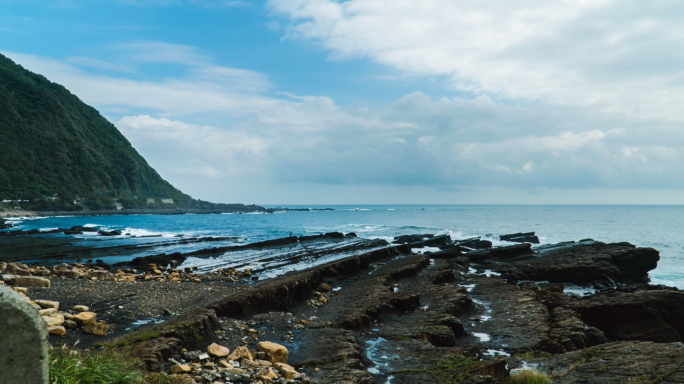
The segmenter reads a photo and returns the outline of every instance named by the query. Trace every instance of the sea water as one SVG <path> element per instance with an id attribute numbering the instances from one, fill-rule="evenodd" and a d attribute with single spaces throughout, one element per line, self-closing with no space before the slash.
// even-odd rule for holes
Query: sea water
<path id="1" fill-rule="evenodd" d="M 518 232 L 535 231 L 543 244 L 591 238 L 603 242 L 629 242 L 638 246 L 656 248 L 662 257 L 657 269 L 651 272 L 652 283 L 684 288 L 684 239 L 679 230 L 684 227 L 684 206 L 459 206 L 413 205 L 379 206 L 329 206 L 288 206 L 288 208 L 333 208 L 334 210 L 288 211 L 269 214 L 157 215 L 79 216 L 23 218 L 11 220 L 21 229 L 37 229 L 68 228 L 78 225 L 87 225 L 109 230 L 118 229 L 135 236 L 162 236 L 153 238 L 124 236 L 105 239 L 92 233 L 73 236 L 73 244 L 100 244 L 104 246 L 132 243 L 164 241 L 178 235 L 195 236 L 231 237 L 228 243 L 242 244 L 292 235 L 297 236 L 339 231 L 346 233 L 354 232 L 361 237 L 391 240 L 397 235 L 422 233 L 449 234 L 454 240 L 485 235 L 497 245 L 508 244 L 498 241 L 496 235 Z M 199 244 L 164 252 L 176 251 L 189 252 L 195 247 L 216 245 Z"/>

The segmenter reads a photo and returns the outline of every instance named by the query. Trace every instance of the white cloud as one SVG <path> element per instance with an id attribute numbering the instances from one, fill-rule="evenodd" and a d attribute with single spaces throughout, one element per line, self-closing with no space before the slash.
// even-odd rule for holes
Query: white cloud
<path id="1" fill-rule="evenodd" d="M 197 175 L 210 178 L 231 177 L 260 172 L 259 166 L 268 158 L 268 149 L 271 144 L 269 139 L 238 129 L 222 129 L 211 126 L 203 126 L 162 118 L 155 118 L 145 115 L 138 116 L 126 116 L 116 122 L 117 127 L 140 149 L 153 155 L 157 158 L 152 160 L 153 164 L 173 173 L 184 175 Z"/>
<path id="2" fill-rule="evenodd" d="M 187 47 L 164 44 L 145 44 L 151 51 L 141 53 L 136 50 L 129 50 L 126 55 L 132 62 L 171 63 L 182 65 L 186 68 L 186 76 L 157 80 L 143 80 L 92 73 L 60 60 L 12 52 L 3 52 L 28 69 L 60 83 L 88 103 L 100 106 L 154 110 L 170 115 L 220 111 L 241 116 L 252 113 L 259 109 L 268 108 L 277 101 L 258 94 L 271 86 L 264 74 L 247 70 L 220 66 L 204 60 L 203 56 L 195 55 Z M 182 57 L 186 50 L 190 57 Z M 137 50 L 141 45 L 135 45 Z"/>
<path id="3" fill-rule="evenodd" d="M 111 71 L 127 73 L 134 73 L 137 71 L 132 66 L 113 63 L 109 61 L 101 60 L 87 57 L 77 56 L 76 56 L 65 59 L 69 62 L 85 66 L 90 67 Z"/>
<path id="4" fill-rule="evenodd" d="M 270 0 L 269 4 L 274 11 L 290 18 L 292 22 L 287 37 L 316 41 L 331 51 L 335 59 L 366 57 L 379 63 L 414 74 L 448 77 L 452 87 L 478 94 L 488 94 L 506 99 L 550 102 L 555 104 L 586 106 L 604 111 L 667 119 L 684 119 L 684 111 L 680 106 L 684 93 L 684 24 L 680 23 L 684 10 L 684 3 L 671 1 L 605 0 L 578 1 L 562 0 L 463 0 L 459 1 L 443 0 L 413 1 L 409 0 Z"/>
<path id="5" fill-rule="evenodd" d="M 196 197 L 218 201 L 269 202 L 325 202 L 319 194 L 328 191 L 331 196 L 350 196 L 350 190 L 405 196 L 445 198 L 466 195 L 475 203 L 500 193 L 500 199 L 492 202 L 509 202 L 514 196 L 527 203 L 526 192 L 558 190 L 559 196 L 590 196 L 590 193 L 567 193 L 581 189 L 605 191 L 623 189 L 684 189 L 684 131 L 682 123 L 669 119 L 648 119 L 593 111 L 583 106 L 566 106 L 537 103 L 505 103 L 483 95 L 474 99 L 452 98 L 432 99 L 419 91 L 406 95 L 390 104 L 372 109 L 339 106 L 330 97 L 282 93 L 272 96 L 273 86 L 264 74 L 243 69 L 222 67 L 188 47 L 151 44 L 152 48 L 162 50 L 158 61 L 176 64 L 185 71 L 182 77 L 163 79 L 98 74 L 65 61 L 15 53 L 9 55 L 21 64 L 65 86 L 89 103 L 115 115 L 115 123 L 131 142 L 166 179 Z M 130 65 L 144 73 L 146 67 L 134 64 L 154 62 L 154 56 L 136 56 L 136 49 L 129 49 Z M 403 202 L 370 196 L 366 202 Z M 362 202 L 362 193 L 354 202 Z M 211 81 L 217 75 L 222 81 Z"/>

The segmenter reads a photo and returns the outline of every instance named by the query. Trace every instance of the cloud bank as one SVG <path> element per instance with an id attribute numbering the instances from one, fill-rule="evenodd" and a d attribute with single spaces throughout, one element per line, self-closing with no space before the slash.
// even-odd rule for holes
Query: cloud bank
<path id="1" fill-rule="evenodd" d="M 684 3 L 669 1 L 646 2 L 635 0 L 548 1 L 544 0 L 463 0 L 459 1 L 443 0 L 417 1 L 405 0 L 270 0 L 270 8 L 292 20 L 286 37 L 314 41 L 330 51 L 334 59 L 367 58 L 411 74 L 445 76 L 453 88 L 513 100 L 538 101 L 564 105 L 580 105 L 607 111 L 654 118 L 683 119 L 684 111 L 678 106 L 684 95 L 684 26 L 680 21 L 684 10 Z"/>
<path id="2" fill-rule="evenodd" d="M 223 66 L 193 47 L 144 40 L 111 47 L 103 57 L 68 57 L 61 60 L 10 52 L 17 62 L 62 84 L 106 114 L 164 177 L 192 195 L 210 200 L 273 203 L 413 203 L 464 203 L 567 202 L 634 203 L 683 202 L 679 195 L 684 186 L 684 114 L 679 101 L 684 99 L 682 31 L 678 16 L 684 7 L 675 2 L 646 3 L 626 0 L 560 1 L 502 0 L 489 1 L 319 0 L 270 0 L 269 9 L 290 21 L 283 38 L 308 41 L 330 52 L 332 60 L 372 60 L 405 75 L 444 82 L 462 97 L 436 98 L 419 90 L 399 96 L 392 102 L 374 109 L 340 105 L 326 95 L 296 95 L 272 83 L 266 73 Z M 174 66 L 173 76 L 153 76 L 159 66 Z"/>

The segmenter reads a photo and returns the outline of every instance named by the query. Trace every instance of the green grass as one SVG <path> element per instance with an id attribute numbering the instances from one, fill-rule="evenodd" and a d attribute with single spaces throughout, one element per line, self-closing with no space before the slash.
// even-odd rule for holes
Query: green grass
<path id="1" fill-rule="evenodd" d="M 97 353 L 85 351 L 78 351 L 65 346 L 52 350 L 49 357 L 50 379 L 50 384 L 143 384 L 144 374 L 135 364 L 127 361 L 120 355 L 113 352 L 105 352 Z"/>
<path id="2" fill-rule="evenodd" d="M 147 374 L 137 361 L 128 359 L 113 351 L 107 350 L 94 352 L 86 350 L 77 350 L 64 347 L 52 349 L 49 356 L 50 384 L 178 384 L 183 383 L 183 378 L 155 373 Z"/>
<path id="3" fill-rule="evenodd" d="M 512 384 L 552 384 L 552 380 L 546 373 L 540 372 L 534 369 L 525 369 L 514 374 L 510 376 L 509 383 Z"/>
<path id="4" fill-rule="evenodd" d="M 427 369 L 422 371 L 429 373 L 438 384 L 459 384 L 464 382 L 468 382 L 471 378 L 473 373 L 477 371 L 481 364 L 480 362 L 461 356 L 453 356 L 439 361 L 434 365 Z"/>

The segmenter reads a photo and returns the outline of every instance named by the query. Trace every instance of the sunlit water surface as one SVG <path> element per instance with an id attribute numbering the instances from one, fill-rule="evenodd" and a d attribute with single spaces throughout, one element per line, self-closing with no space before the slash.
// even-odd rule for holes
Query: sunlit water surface
<path id="1" fill-rule="evenodd" d="M 684 288 L 684 240 L 679 231 L 684 225 L 684 206 L 422 206 L 324 206 L 336 209 L 331 211 L 288 212 L 265 214 L 172 215 L 57 217 L 16 219 L 12 222 L 22 229 L 68 228 L 77 225 L 88 225 L 110 230 L 115 228 L 136 236 L 159 235 L 163 237 L 133 239 L 125 236 L 105 239 L 92 234 L 74 236 L 74 244 L 101 242 L 103 247 L 119 244 L 164 241 L 180 234 L 187 236 L 225 236 L 238 238 L 230 241 L 245 243 L 293 235 L 307 235 L 331 231 L 354 232 L 363 237 L 392 240 L 397 235 L 418 233 L 449 234 L 456 239 L 476 236 L 495 235 L 524 231 L 536 231 L 543 244 L 588 238 L 606 242 L 626 241 L 642 247 L 652 247 L 660 251 L 661 257 L 658 268 L 650 274 L 654 283 Z M 177 250 L 185 253 L 193 250 L 191 246 Z M 308 208 L 300 206 L 290 206 L 290 208 Z M 320 205 L 309 208 L 324 208 Z"/>

